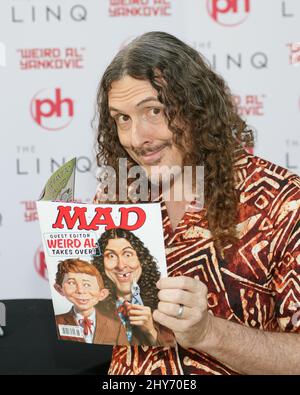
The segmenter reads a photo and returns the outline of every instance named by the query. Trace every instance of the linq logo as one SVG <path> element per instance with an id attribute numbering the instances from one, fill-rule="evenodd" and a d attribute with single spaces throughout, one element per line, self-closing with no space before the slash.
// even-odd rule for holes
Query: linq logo
<path id="1" fill-rule="evenodd" d="M 30 109 L 33 120 L 41 127 L 47 130 L 60 130 L 67 127 L 71 122 L 73 118 L 74 114 L 74 103 L 72 99 L 67 97 L 62 98 L 62 93 L 60 88 L 56 88 L 54 92 L 54 98 L 53 95 L 53 91 L 49 89 L 45 89 L 38 92 L 36 94 L 31 101 Z"/>
<path id="2" fill-rule="evenodd" d="M 43 250 L 42 245 L 40 245 L 37 250 L 34 256 L 34 265 L 35 269 L 39 276 L 46 280 L 48 280 L 48 274 L 45 259 L 45 255 Z"/>
<path id="3" fill-rule="evenodd" d="M 244 22 L 247 18 L 250 12 L 250 0 L 207 0 L 207 9 L 209 14 L 215 22 L 223 26 L 229 27 L 233 27 L 239 25 Z"/>

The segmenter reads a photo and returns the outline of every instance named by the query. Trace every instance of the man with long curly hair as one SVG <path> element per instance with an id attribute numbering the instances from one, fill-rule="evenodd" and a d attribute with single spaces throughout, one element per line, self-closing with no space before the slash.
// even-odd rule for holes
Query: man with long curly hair
<path id="1" fill-rule="evenodd" d="M 157 284 L 160 302 L 153 314 L 154 320 L 173 330 L 177 343 L 176 347 L 166 348 L 152 347 L 148 349 L 120 347 L 114 348 L 109 374 L 291 374 L 300 373 L 300 323 L 298 317 L 300 302 L 300 245 L 299 241 L 300 191 L 300 178 L 285 169 L 248 153 L 244 149 L 253 145 L 253 135 L 237 112 L 229 89 L 222 78 L 215 73 L 198 52 L 172 35 L 161 32 L 149 32 L 135 39 L 118 53 L 105 71 L 99 88 L 97 100 L 99 113 L 97 158 L 99 166 L 106 165 L 114 167 L 118 179 L 118 159 L 126 158 L 129 166 L 140 165 L 149 175 L 153 166 L 204 166 L 204 206 L 198 212 L 186 210 L 188 201 L 166 200 L 160 195 L 169 278 L 160 279 Z M 94 201 L 103 201 L 99 193 Z M 174 188 L 176 179 L 169 189 Z"/>

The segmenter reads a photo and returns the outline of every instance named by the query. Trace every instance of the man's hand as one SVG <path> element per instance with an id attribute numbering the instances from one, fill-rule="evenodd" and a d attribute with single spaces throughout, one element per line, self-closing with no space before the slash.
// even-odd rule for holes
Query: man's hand
<path id="1" fill-rule="evenodd" d="M 157 337 L 157 331 L 155 330 L 152 316 L 151 309 L 150 307 L 146 306 L 131 304 L 130 304 L 128 308 L 128 312 L 130 323 L 131 325 L 140 327 L 140 329 L 147 333 L 151 334 L 154 339 L 158 338 Z"/>
<path id="2" fill-rule="evenodd" d="M 153 319 L 159 323 L 165 326 L 173 331 L 177 342 L 184 348 L 192 348 L 199 347 L 201 340 L 205 338 L 210 326 L 211 315 L 207 311 L 207 286 L 198 280 L 184 276 L 164 278 L 158 281 L 157 286 L 160 290 L 158 294 L 160 301 L 158 305 L 158 309 L 153 312 Z M 183 305 L 183 312 L 180 318 L 177 317 L 180 310 L 180 305 Z"/>
<path id="3" fill-rule="evenodd" d="M 160 290 L 158 295 L 160 300 L 158 308 L 153 314 L 154 320 L 174 331 L 177 342 L 184 348 L 193 348 L 200 352 L 205 352 L 238 372 L 245 374 L 300 374 L 300 333 L 283 333 L 264 331 L 256 328 L 252 328 L 211 315 L 207 310 L 207 287 L 199 281 L 188 277 L 174 277 L 159 280 L 157 285 Z M 181 303 L 184 307 L 182 317 L 176 318 Z"/>

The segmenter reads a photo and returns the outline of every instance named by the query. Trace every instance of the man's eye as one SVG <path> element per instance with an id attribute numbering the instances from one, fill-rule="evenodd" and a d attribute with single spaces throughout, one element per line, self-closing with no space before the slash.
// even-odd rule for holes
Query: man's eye
<path id="1" fill-rule="evenodd" d="M 148 109 L 146 115 L 149 120 L 152 120 L 150 119 L 157 121 L 155 120 L 160 121 L 162 119 L 163 113 L 163 109 L 159 107 L 152 107 Z"/>
<path id="2" fill-rule="evenodd" d="M 114 119 L 120 124 L 123 124 L 129 121 L 130 117 L 129 119 L 129 116 L 121 114 L 119 115 Z"/>
<path id="3" fill-rule="evenodd" d="M 110 253 L 106 255 L 105 256 L 105 257 L 111 260 L 115 258 L 115 254 Z"/>
<path id="4" fill-rule="evenodd" d="M 161 109 L 159 108 L 152 108 L 150 111 L 151 115 L 157 115 L 161 113 Z"/>

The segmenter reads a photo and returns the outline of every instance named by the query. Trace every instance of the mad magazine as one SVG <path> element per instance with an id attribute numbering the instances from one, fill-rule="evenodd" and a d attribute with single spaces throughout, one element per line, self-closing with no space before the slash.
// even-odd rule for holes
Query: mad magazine
<path id="1" fill-rule="evenodd" d="M 117 345 L 170 346 L 175 344 L 173 332 L 153 321 L 152 315 L 158 304 L 158 291 L 156 284 L 159 278 L 167 276 L 160 203 L 134 204 L 84 204 L 74 202 L 75 158 L 64 165 L 51 176 L 37 204 L 38 213 L 56 323 L 58 339 L 85 343 Z"/>

